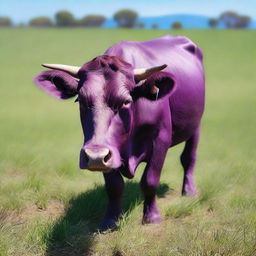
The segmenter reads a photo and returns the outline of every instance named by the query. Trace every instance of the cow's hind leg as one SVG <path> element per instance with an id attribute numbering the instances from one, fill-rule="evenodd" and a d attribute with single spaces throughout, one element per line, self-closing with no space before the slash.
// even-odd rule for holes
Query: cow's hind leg
<path id="1" fill-rule="evenodd" d="M 124 182 L 122 177 L 119 171 L 115 171 L 108 173 L 104 174 L 105 184 L 106 189 L 108 197 L 108 204 L 106 213 L 103 222 L 101 226 L 101 230 L 112 229 L 116 227 L 116 222 L 118 219 L 120 215 L 121 211 L 121 201 L 124 189 Z"/>
<path id="2" fill-rule="evenodd" d="M 159 185 L 160 180 L 160 176 L 162 168 L 168 147 L 167 147 L 160 142 L 156 142 L 155 145 L 154 151 L 149 162 L 146 167 L 141 180 L 141 188 L 144 195 L 144 196 L 143 222 L 144 224 L 149 223 L 159 223 L 161 220 L 160 214 L 157 208 L 156 201 L 156 192 Z"/>
<path id="3" fill-rule="evenodd" d="M 185 146 L 180 158 L 184 171 L 184 176 L 182 190 L 182 195 L 192 196 L 196 196 L 197 194 L 197 190 L 194 181 L 194 170 L 196 159 L 196 153 L 199 140 L 200 129 L 198 128 L 190 139 L 186 141 Z"/>

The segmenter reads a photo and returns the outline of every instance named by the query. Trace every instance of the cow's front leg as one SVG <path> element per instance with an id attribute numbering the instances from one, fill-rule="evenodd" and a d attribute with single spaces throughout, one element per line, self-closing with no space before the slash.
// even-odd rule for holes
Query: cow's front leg
<path id="1" fill-rule="evenodd" d="M 101 226 L 101 230 L 112 229 L 116 227 L 116 222 L 118 219 L 120 215 L 121 211 L 121 200 L 124 189 L 124 182 L 122 177 L 119 171 L 115 170 L 115 171 L 108 173 L 104 174 L 105 184 L 106 189 L 108 197 L 108 202 L 107 209 L 103 222 Z"/>
<path id="2" fill-rule="evenodd" d="M 161 172 L 164 161 L 168 147 L 164 145 L 164 144 L 160 142 L 156 142 L 153 148 L 153 152 L 151 158 L 146 167 L 143 174 L 141 181 L 141 188 L 144 195 L 143 222 L 144 224 L 149 223 L 159 223 L 161 220 L 160 214 L 157 208 L 156 201 L 156 192 L 159 185 Z"/>
<path id="3" fill-rule="evenodd" d="M 196 153 L 199 140 L 199 134 L 200 132 L 199 127 L 188 141 L 186 141 L 184 149 L 181 155 L 181 161 L 184 171 L 184 176 L 182 190 L 182 195 L 189 196 L 196 196 L 197 194 L 197 190 L 194 181 L 194 170 L 196 159 Z"/>

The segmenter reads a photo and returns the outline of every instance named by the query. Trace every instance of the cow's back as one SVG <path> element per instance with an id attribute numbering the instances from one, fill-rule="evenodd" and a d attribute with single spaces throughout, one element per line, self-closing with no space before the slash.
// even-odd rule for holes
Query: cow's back
<path id="1" fill-rule="evenodd" d="M 158 107 L 170 107 L 171 111 L 172 130 L 173 136 L 172 144 L 174 145 L 180 142 L 187 140 L 198 126 L 204 109 L 204 72 L 202 64 L 202 53 L 199 47 L 194 44 L 191 40 L 185 37 L 181 36 L 174 37 L 170 35 L 166 35 L 156 39 L 140 42 L 126 41 L 122 41 L 108 49 L 105 54 L 121 57 L 135 68 L 145 68 L 158 65 L 167 64 L 168 66 L 165 70 L 165 72 L 169 72 L 175 77 L 176 89 L 169 99 L 167 97 Z"/>

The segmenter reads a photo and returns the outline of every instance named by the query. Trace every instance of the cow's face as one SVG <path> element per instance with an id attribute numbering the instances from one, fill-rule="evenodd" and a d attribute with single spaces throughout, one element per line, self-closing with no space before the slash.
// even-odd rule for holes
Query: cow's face
<path id="1" fill-rule="evenodd" d="M 117 58 L 106 56 L 101 56 L 84 65 L 79 72 L 79 86 L 78 98 L 80 109 L 81 122 L 84 134 L 84 144 L 80 154 L 80 168 L 85 169 L 108 171 L 114 168 L 118 168 L 121 164 L 120 150 L 129 137 L 133 124 L 132 103 L 133 99 L 130 93 L 134 85 L 134 79 L 131 66 Z"/>
<path id="2" fill-rule="evenodd" d="M 129 64 L 117 57 L 109 56 L 100 56 L 83 65 L 75 75 L 71 72 L 55 70 L 45 71 L 36 77 L 36 83 L 47 92 L 58 98 L 65 99 L 77 95 L 77 101 L 79 101 L 81 122 L 84 135 L 84 141 L 83 146 L 80 152 L 80 169 L 86 169 L 107 172 L 122 165 L 120 153 L 127 142 L 135 125 L 133 119 L 135 104 L 138 98 L 145 97 L 151 100 L 159 99 L 173 91 L 174 85 L 172 77 L 167 73 L 161 72 L 157 74 L 150 73 L 151 76 L 146 80 L 140 69 L 137 75 Z"/>

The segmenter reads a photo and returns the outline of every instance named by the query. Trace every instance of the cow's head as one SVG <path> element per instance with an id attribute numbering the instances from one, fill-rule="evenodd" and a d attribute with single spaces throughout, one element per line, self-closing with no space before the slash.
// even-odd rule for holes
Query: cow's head
<path id="1" fill-rule="evenodd" d="M 171 93 L 174 88 L 174 82 L 169 73 L 161 72 L 167 65 L 134 70 L 130 64 L 117 57 L 104 55 L 96 58 L 80 67 L 76 67 L 56 64 L 45 64 L 43 66 L 53 69 L 40 73 L 35 79 L 36 84 L 49 94 L 61 99 L 67 99 L 76 95 L 80 106 L 80 114 L 84 137 L 84 142 L 80 154 L 80 168 L 108 172 L 112 169 L 120 167 L 122 163 L 120 152 L 128 140 L 134 126 L 134 105 L 137 100 L 142 97 L 152 100 L 157 100 Z"/>

